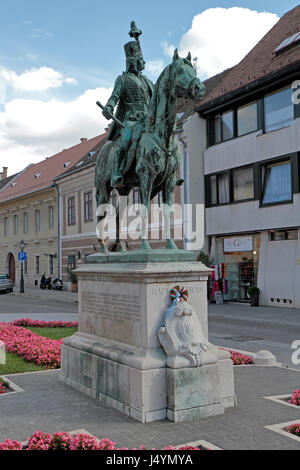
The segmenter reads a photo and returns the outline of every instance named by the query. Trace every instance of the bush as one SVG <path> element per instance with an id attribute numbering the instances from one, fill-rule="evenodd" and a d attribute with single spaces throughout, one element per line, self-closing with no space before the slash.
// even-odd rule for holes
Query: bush
<path id="1" fill-rule="evenodd" d="M 260 291 L 260 289 L 256 286 L 253 286 L 249 287 L 248 291 L 248 295 L 251 296 L 255 295 L 259 295 Z"/>

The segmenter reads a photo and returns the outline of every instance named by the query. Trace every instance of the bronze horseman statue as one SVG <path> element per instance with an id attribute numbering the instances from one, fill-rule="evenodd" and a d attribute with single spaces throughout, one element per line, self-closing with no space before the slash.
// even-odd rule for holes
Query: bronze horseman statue
<path id="1" fill-rule="evenodd" d="M 97 103 L 103 110 L 103 115 L 108 119 L 114 119 L 106 142 L 97 157 L 95 177 L 97 212 L 97 232 L 101 252 L 107 251 L 103 237 L 103 220 L 106 215 L 106 209 L 112 189 L 116 187 L 120 195 L 127 196 L 133 187 L 140 186 L 142 209 L 141 249 L 152 249 L 146 239 L 146 228 L 150 201 L 162 190 L 165 219 L 165 234 L 168 249 L 177 248 L 170 236 L 170 216 L 169 212 L 176 183 L 176 173 L 181 161 L 181 152 L 177 135 L 176 124 L 177 119 L 176 96 L 185 94 L 194 100 L 199 100 L 205 92 L 205 88 L 198 78 L 192 65 L 190 52 L 186 58 L 180 58 L 176 48 L 172 63 L 163 70 L 154 86 L 150 80 L 142 74 L 145 64 L 140 46 L 139 37 L 143 32 L 132 21 L 129 35 L 135 39 L 124 45 L 126 60 L 126 71 L 117 78 L 112 94 L 104 108 L 98 101 Z M 117 107 L 115 116 L 113 110 Z"/>

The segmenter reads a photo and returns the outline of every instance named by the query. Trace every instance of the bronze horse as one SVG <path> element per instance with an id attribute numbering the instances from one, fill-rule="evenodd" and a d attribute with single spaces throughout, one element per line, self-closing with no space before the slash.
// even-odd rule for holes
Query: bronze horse
<path id="1" fill-rule="evenodd" d="M 172 63 L 165 68 L 157 80 L 151 100 L 148 114 L 143 132 L 137 146 L 134 161 L 129 167 L 125 165 L 123 173 L 124 183 L 118 191 L 121 196 L 127 196 L 133 187 L 140 186 L 142 214 L 141 249 L 151 249 L 146 237 L 146 230 L 150 201 L 162 190 L 163 205 L 165 218 L 165 237 L 167 241 L 166 249 L 177 248 L 170 235 L 170 208 L 176 183 L 176 174 L 179 167 L 182 155 L 177 134 L 176 125 L 177 120 L 176 97 L 186 95 L 195 100 L 199 100 L 205 92 L 205 87 L 196 76 L 196 72 L 191 62 L 191 57 L 189 53 L 187 58 L 180 58 L 176 48 Z M 100 244 L 100 251 L 107 251 L 103 237 L 103 222 L 106 215 L 106 209 L 112 189 L 110 185 L 111 176 L 114 168 L 114 153 L 118 142 L 107 141 L 97 156 L 95 175 L 97 213 L 97 234 Z"/>

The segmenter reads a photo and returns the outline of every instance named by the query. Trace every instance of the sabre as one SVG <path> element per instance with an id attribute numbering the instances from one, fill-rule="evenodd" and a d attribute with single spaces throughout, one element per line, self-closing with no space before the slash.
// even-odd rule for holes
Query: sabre
<path id="1" fill-rule="evenodd" d="M 125 125 L 117 118 L 111 113 L 108 112 L 109 116 L 120 126 L 123 128 L 125 128 Z M 104 106 L 98 101 L 95 103 L 103 110 L 104 110 Z"/>

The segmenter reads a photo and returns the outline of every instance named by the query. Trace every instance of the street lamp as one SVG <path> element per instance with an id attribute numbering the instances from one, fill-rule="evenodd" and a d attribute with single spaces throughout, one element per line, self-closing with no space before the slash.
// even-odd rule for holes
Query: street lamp
<path id="1" fill-rule="evenodd" d="M 24 284 L 23 267 L 23 261 L 21 261 L 21 269 L 20 286 L 20 293 L 24 293 Z M 20 249 L 22 253 L 23 253 L 25 246 L 24 240 L 21 240 L 20 243 Z"/>

